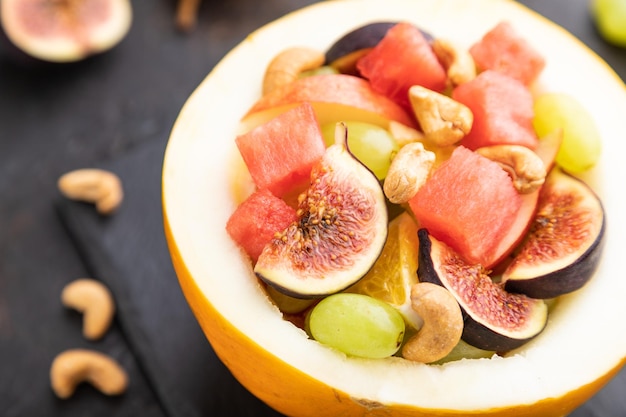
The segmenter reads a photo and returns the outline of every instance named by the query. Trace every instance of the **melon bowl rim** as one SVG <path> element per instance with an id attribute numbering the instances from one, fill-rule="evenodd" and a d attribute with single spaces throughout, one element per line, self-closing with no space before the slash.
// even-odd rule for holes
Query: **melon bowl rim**
<path id="1" fill-rule="evenodd" d="M 626 280 L 619 280 L 619 249 L 625 247 L 626 224 L 620 214 L 626 212 L 626 203 L 619 187 L 619 178 L 626 178 L 626 165 L 619 160 L 620 123 L 626 111 L 626 89 L 622 81 L 604 61 L 564 29 L 513 0 L 332 0 L 315 4 L 289 14 L 253 32 L 221 60 L 186 101 L 171 132 L 163 163 L 162 194 L 165 236 L 183 294 L 216 353 L 233 374 L 253 394 L 283 414 L 294 416 L 374 415 L 395 416 L 444 415 L 564 416 L 592 396 L 620 370 L 626 360 L 626 337 L 618 328 L 626 314 Z M 283 319 L 253 275 L 251 266 L 223 229 L 236 204 L 228 177 L 235 150 L 234 140 L 240 119 L 258 98 L 265 64 L 280 50 L 290 46 L 303 45 L 325 50 L 337 37 L 362 24 L 377 20 L 409 20 L 435 35 L 468 46 L 501 20 L 509 20 L 548 60 L 539 84 L 543 90 L 567 92 L 583 103 L 592 114 L 603 137 L 603 152 L 599 165 L 583 176 L 602 198 L 608 220 L 603 258 L 596 274 L 584 288 L 559 300 L 543 334 L 506 357 L 460 361 L 441 366 L 417 364 L 397 358 L 374 360 L 351 358 L 308 339 L 304 332 Z"/>

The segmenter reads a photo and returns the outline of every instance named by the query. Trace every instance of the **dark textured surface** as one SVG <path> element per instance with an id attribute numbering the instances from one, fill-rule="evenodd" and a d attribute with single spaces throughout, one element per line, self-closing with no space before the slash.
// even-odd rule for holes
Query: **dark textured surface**
<path id="1" fill-rule="evenodd" d="M 252 30 L 282 14 L 313 1 L 264 1 L 261 9 L 254 0 L 203 3 L 198 28 L 189 35 L 181 35 L 173 29 L 174 0 L 133 1 L 135 17 L 130 35 L 113 51 L 78 64 L 52 67 L 17 62 L 0 48 L 0 416 L 192 416 L 200 415 L 269 416 L 276 415 L 242 389 L 215 357 L 202 336 L 177 287 L 163 239 L 160 209 L 160 162 L 169 131 L 185 99 L 221 57 Z M 118 398 L 107 398 L 84 385 L 70 401 L 56 400 L 49 387 L 48 370 L 53 357 L 62 350 L 77 347 L 93 348 L 115 356 L 131 374 L 130 391 Z M 129 195 L 121 211 L 111 219 L 95 217 L 91 206 L 71 203 L 59 198 L 55 185 L 58 176 L 71 169 L 93 165 L 110 168 L 121 175 Z M 71 280 L 88 275 L 105 280 L 112 288 L 121 307 L 115 325 L 102 341 L 86 342 L 80 334 L 81 316 L 60 306 L 60 289 Z M 528 0 L 523 2 L 569 29 L 611 64 L 622 78 L 626 80 L 626 51 L 606 45 L 596 34 L 587 14 L 587 0 Z M 578 417 L 609 417 L 626 415 L 626 376 L 623 371 L 598 395 L 574 414 Z"/>
<path id="2" fill-rule="evenodd" d="M 92 206 L 58 199 L 58 207 L 62 220 L 75 240 L 80 254 L 91 272 L 107 284 L 116 297 L 120 326 L 147 377 L 159 398 L 167 415 L 174 417 L 278 415 L 246 391 L 220 362 L 211 349 L 185 301 L 173 271 L 164 238 L 161 213 L 152 209 L 160 204 L 160 174 L 162 157 L 164 152 L 163 139 L 155 143 L 143 146 L 123 156 L 101 166 L 119 175 L 124 184 L 126 196 L 122 208 L 112 218 L 103 218 L 95 214 Z"/>

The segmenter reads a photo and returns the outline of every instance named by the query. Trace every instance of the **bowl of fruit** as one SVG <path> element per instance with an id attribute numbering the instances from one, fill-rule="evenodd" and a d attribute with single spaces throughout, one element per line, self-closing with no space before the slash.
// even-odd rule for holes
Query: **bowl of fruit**
<path id="1" fill-rule="evenodd" d="M 562 28 L 511 0 L 339 0 L 319 3 L 290 14 L 254 32 L 223 58 L 189 98 L 174 125 L 163 162 L 163 208 L 166 238 L 178 279 L 189 305 L 219 358 L 249 391 L 282 414 L 293 416 L 400 415 L 564 416 L 588 399 L 620 370 L 626 359 L 626 336 L 621 329 L 626 312 L 626 281 L 620 278 L 620 252 L 624 247 L 626 204 L 618 188 L 625 169 L 620 160 L 621 120 L 626 112 L 626 88 L 608 65 Z"/>

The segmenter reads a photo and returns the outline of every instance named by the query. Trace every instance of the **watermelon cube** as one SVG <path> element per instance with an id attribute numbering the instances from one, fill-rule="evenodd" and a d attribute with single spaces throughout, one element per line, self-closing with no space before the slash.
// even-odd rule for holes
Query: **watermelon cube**
<path id="1" fill-rule="evenodd" d="M 237 137 L 236 142 L 238 148 L 256 186 L 260 189 L 268 188 L 276 197 L 281 197 L 308 184 L 311 168 L 321 157 L 325 151 L 325 146 L 320 127 L 311 104 L 304 103 L 279 115 L 267 122 Z"/>
<path id="2" fill-rule="evenodd" d="M 483 36 L 484 37 L 470 48 L 470 53 L 473 57 L 477 67 L 480 71 L 485 70 L 496 70 L 512 77 L 527 85 L 532 84 L 540 75 L 546 64 L 544 57 L 524 38 L 520 36 L 509 22 L 503 20 Z"/>
<path id="3" fill-rule="evenodd" d="M 451 97 L 470 108 L 474 117 L 472 128 L 468 134 L 462 139 L 461 144 L 470 149 L 474 150 L 480 147 L 501 144 L 513 144 L 525 146 L 534 149 L 538 144 L 538 139 L 532 124 L 534 114 L 533 105 L 533 98 L 529 89 L 519 81 L 511 77 L 493 70 L 488 70 L 481 73 L 473 80 L 460 85 L 453 90 Z"/>
<path id="4" fill-rule="evenodd" d="M 297 219 L 296 210 L 281 199 L 275 196 L 267 188 L 256 191 L 252 194 L 237 207 L 227 222 L 226 229 L 231 238 L 256 262 L 264 247 L 272 239 L 276 232 L 281 232 Z"/>
<path id="5" fill-rule="evenodd" d="M 450 158 L 434 171 L 432 175 L 409 202 L 410 207 L 421 226 L 426 228 L 433 236 L 455 250 L 470 263 L 480 264 L 489 269 L 502 256 L 497 248 L 513 225 L 522 204 L 521 196 L 513 186 L 510 176 L 496 163 L 460 145 L 453 152 Z"/>
<path id="6" fill-rule="evenodd" d="M 430 44 L 421 31 L 413 24 L 401 22 L 392 27 L 373 49 L 357 61 L 357 68 L 360 74 L 369 81 L 373 89 L 385 95 L 406 108 L 410 108 L 408 93 L 409 88 L 414 85 L 420 85 L 429 89 L 441 92 L 445 89 L 447 77 L 446 72 L 434 53 Z"/>

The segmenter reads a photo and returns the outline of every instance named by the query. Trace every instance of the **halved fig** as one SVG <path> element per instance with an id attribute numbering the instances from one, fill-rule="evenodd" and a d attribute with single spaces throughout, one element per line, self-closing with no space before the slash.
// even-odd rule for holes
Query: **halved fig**
<path id="1" fill-rule="evenodd" d="M 254 269 L 258 277 L 281 292 L 295 297 L 310 298 L 327 295 L 341 291 L 361 279 L 370 269 L 382 251 L 387 235 L 388 216 L 383 191 L 375 175 L 357 160 L 349 151 L 347 144 L 347 128 L 340 122 L 337 126 L 336 143 L 328 148 L 320 161 L 312 170 L 310 188 L 299 197 L 298 220 L 269 242 L 259 257 Z"/>
<path id="2" fill-rule="evenodd" d="M 351 73 L 354 66 L 354 62 L 362 55 L 375 46 L 384 36 L 389 29 L 394 26 L 397 22 L 388 22 L 376 22 L 370 23 L 355 29 L 347 33 L 338 39 L 325 53 L 326 60 L 326 64 L 330 65 L 345 73 Z"/>
<path id="3" fill-rule="evenodd" d="M 343 73 L 354 74 L 358 73 L 355 66 L 357 60 L 380 42 L 390 28 L 399 23 L 392 21 L 381 21 L 366 24 L 355 29 L 347 33 L 334 42 L 325 54 L 327 64 Z M 427 39 L 432 40 L 432 36 L 423 31 L 422 32 Z"/>
<path id="4" fill-rule="evenodd" d="M 502 280 L 507 291 L 522 293 L 534 298 L 553 298 L 579 289 L 591 278 L 598 265 L 603 246 L 605 223 L 604 210 L 601 202 L 594 192 L 582 181 L 566 173 L 557 167 L 550 172 L 542 189 L 535 219 L 528 234 L 511 263 L 503 273 Z"/>
<path id="5" fill-rule="evenodd" d="M 462 338 L 466 343 L 483 350 L 505 352 L 518 347 L 535 337 L 543 330 L 547 322 L 547 304 L 542 300 L 533 299 L 521 294 L 507 293 L 502 286 L 494 282 L 481 265 L 468 264 L 452 249 L 430 235 L 426 228 L 418 230 L 419 245 L 418 277 L 421 282 L 431 282 L 447 288 L 454 296 L 461 307 L 464 317 L 464 328 Z"/>
<path id="6" fill-rule="evenodd" d="M 500 243 L 495 251 L 496 255 L 495 260 L 492 265 L 484 265 L 489 268 L 496 266 L 499 268 L 503 265 L 502 261 L 509 261 L 513 251 L 520 245 L 532 225 L 532 221 L 536 212 L 541 188 L 531 193 L 521 195 L 522 201 L 522 205 L 519 210 L 515 222 L 511 227 L 508 233 Z M 554 167 L 555 159 L 563 140 L 563 133 L 560 128 L 541 138 L 535 152 L 543 162 L 548 172 Z"/>
<path id="7" fill-rule="evenodd" d="M 1 0 L 0 5 L 0 23 L 5 34 L 12 44 L 27 55 L 47 62 L 66 62 L 77 61 L 87 57 L 110 49 L 124 38 L 130 28 L 132 17 L 132 10 L 129 0 Z"/>

